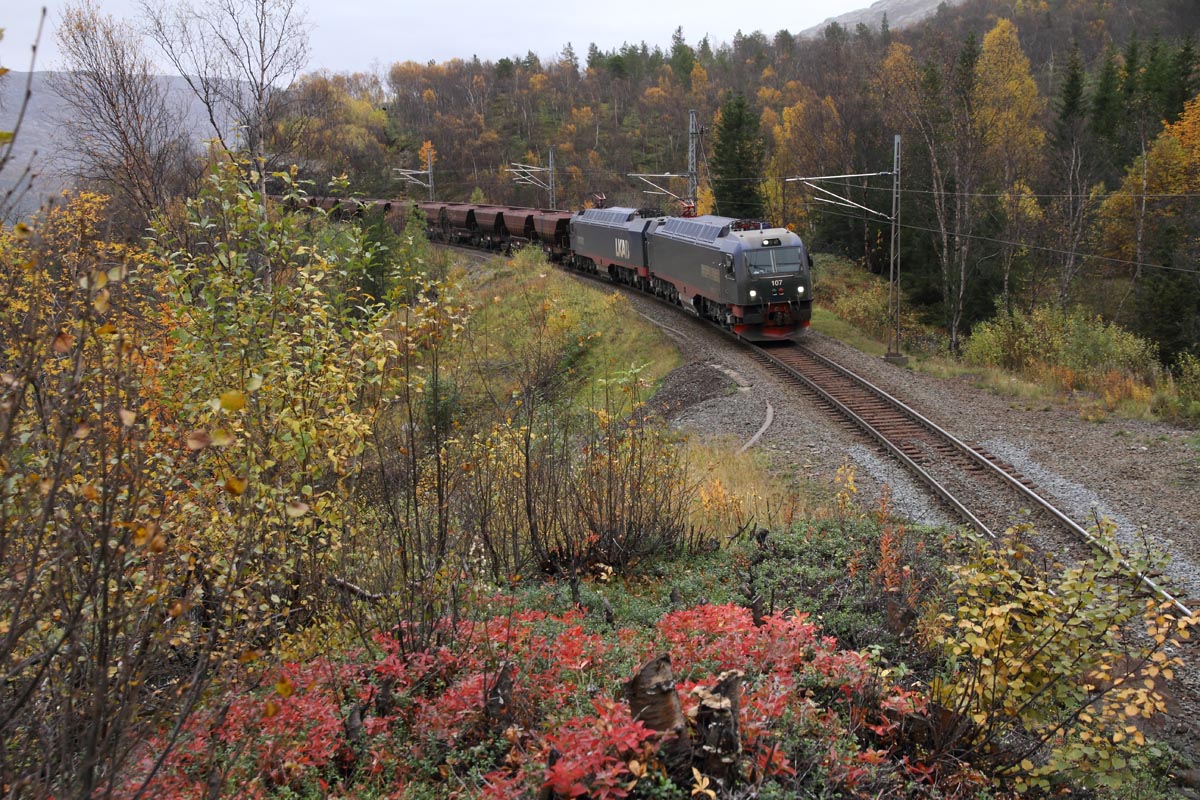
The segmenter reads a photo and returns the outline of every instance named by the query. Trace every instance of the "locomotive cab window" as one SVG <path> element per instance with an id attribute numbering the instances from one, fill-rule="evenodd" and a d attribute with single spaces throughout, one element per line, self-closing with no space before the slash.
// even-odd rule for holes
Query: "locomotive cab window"
<path id="1" fill-rule="evenodd" d="M 800 249 L 796 247 L 790 247 L 769 250 L 749 251 L 746 255 L 749 268 L 752 275 L 759 275 L 781 273 L 792 273 L 799 272 L 801 267 Z"/>

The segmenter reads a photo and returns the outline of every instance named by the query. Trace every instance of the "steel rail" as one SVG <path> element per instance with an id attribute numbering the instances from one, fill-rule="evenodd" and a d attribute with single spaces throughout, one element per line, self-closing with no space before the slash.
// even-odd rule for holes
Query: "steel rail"
<path id="1" fill-rule="evenodd" d="M 966 456 L 974 463 L 984 468 L 1050 515 L 1068 530 L 1096 549 L 1115 559 L 1163 600 L 1170 602 L 1178 611 L 1190 617 L 1196 613 L 1144 572 L 1137 571 L 1124 557 L 1116 555 L 1095 537 L 1034 490 L 966 443 L 919 412 L 852 371 L 798 343 L 798 347 L 825 367 L 852 381 L 932 433 L 953 445 L 954 449 Z M 745 343 L 756 356 L 795 377 L 819 395 L 901 461 L 978 530 L 995 539 L 994 534 L 921 467 L 889 441 L 886 436 L 811 380 L 760 347 Z"/>
<path id="2" fill-rule="evenodd" d="M 755 356 L 790 375 L 814 392 L 873 439 L 908 468 L 924 483 L 980 532 L 995 540 L 996 535 L 931 474 L 904 452 L 882 432 L 811 379 L 768 353 L 762 348 L 748 343 L 731 333 L 727 333 L 749 347 Z"/>

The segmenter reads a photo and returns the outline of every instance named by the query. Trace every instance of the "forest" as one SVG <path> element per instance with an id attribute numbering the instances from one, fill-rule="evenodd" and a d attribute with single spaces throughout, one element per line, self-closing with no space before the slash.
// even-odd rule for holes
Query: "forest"
<path id="1" fill-rule="evenodd" d="M 582 207 L 599 191 L 613 204 L 654 205 L 629 173 L 684 173 L 687 163 L 689 110 L 696 109 L 709 134 L 701 152 L 701 212 L 722 211 L 710 191 L 723 178 L 750 185 L 762 201 L 760 216 L 793 226 L 818 248 L 843 252 L 877 271 L 886 268 L 891 184 L 878 178 L 828 186 L 878 215 L 826 204 L 787 177 L 874 173 L 893 169 L 893 136 L 903 138 L 902 260 L 908 300 L 947 331 L 954 352 L 975 324 L 1005 310 L 1081 306 L 1156 342 L 1165 364 L 1200 345 L 1200 290 L 1195 273 L 1194 130 L 1200 108 L 1187 106 L 1197 91 L 1196 10 L 1187 3 L 1001 2 L 973 0 L 908 31 L 828 28 L 815 40 L 800 40 L 787 31 L 736 33 L 729 43 L 688 43 L 680 28 L 668 48 L 633 43 L 608 53 L 591 46 L 583 56 L 568 44 L 546 62 L 533 53 L 492 62 L 395 63 L 382 84 L 355 85 L 342 76 L 309 76 L 294 88 L 300 98 L 340 103 L 317 147 L 302 151 L 310 163 L 351 173 L 364 193 L 389 193 L 390 167 L 426 168 L 419 148 L 428 140 L 436 150 L 435 181 L 439 198 L 546 206 L 546 192 L 513 184 L 506 169 L 513 161 L 546 166 L 553 149 L 560 206 Z M 739 95 L 751 120 L 738 131 L 756 143 L 748 163 L 723 164 L 719 155 L 722 108 Z M 370 119 L 352 112 L 352 98 L 386 110 Z M 678 179 L 671 190 L 682 196 L 687 186 Z"/>
<path id="2" fill-rule="evenodd" d="M 426 64 L 398 60 L 382 74 L 301 73 L 302 47 L 272 61 L 272 73 L 238 74 L 239 92 L 221 92 L 214 76 L 195 82 L 223 145 L 238 118 L 260 120 L 244 130 L 249 149 L 273 170 L 295 163 L 317 192 L 425 199 L 426 188 L 398 181 L 395 169 L 431 170 L 437 199 L 547 207 L 548 192 L 514 178 L 513 163 L 554 168 L 558 206 L 577 210 L 602 195 L 609 204 L 675 206 L 667 197 L 647 197 L 633 173 L 683 175 L 687 169 L 689 111 L 695 110 L 704 132 L 699 149 L 699 211 L 731 214 L 743 207 L 717 202 L 722 186 L 749 192 L 753 214 L 795 228 L 817 249 L 843 253 L 877 273 L 887 269 L 892 186 L 880 178 L 820 184 L 857 205 L 831 205 L 828 194 L 787 178 L 880 173 L 893 170 L 893 137 L 900 135 L 903 149 L 900 254 L 903 296 L 921 318 L 947 332 L 946 349 L 957 354 L 974 326 L 1004 313 L 1081 309 L 1151 341 L 1166 368 L 1200 348 L 1200 294 L 1196 264 L 1195 151 L 1198 13 L 1190 2 L 970 0 L 907 30 L 829 27 L 813 40 L 784 31 L 735 33 L 730 41 L 689 43 L 680 27 L 668 45 L 633 43 L 611 51 L 548 41 L 548 59 L 531 52 L 485 63 L 476 58 Z M 118 186 L 128 202 L 145 209 L 195 180 L 197 164 L 181 168 L 181 122 L 153 92 L 114 94 L 87 82 L 64 80 L 58 90 L 87 120 L 107 120 L 108 135 L 76 137 L 97 144 L 76 163 L 78 177 Z M 86 16 L 76 15 L 61 35 L 67 65 L 87 75 L 108 65 Z M 204 74 L 204 60 L 188 50 L 168 14 L 151 21 L 152 35 L 182 74 Z M 148 68 L 138 38 L 108 19 L 107 47 L 120 53 L 126 80 Z M 139 137 L 116 136 L 117 119 L 146 119 Z M 153 172 L 131 183 L 121 164 L 150 164 Z M 685 196 L 686 178 L 674 178 L 663 188 Z"/>
<path id="3" fill-rule="evenodd" d="M 1192 622 L 1129 577 L 1161 571 L 1161 556 L 1117 545 L 1112 522 L 1096 519 L 1097 557 L 1062 566 L 1034 548 L 1024 525 L 989 543 L 965 531 L 929 529 L 859 503 L 852 461 L 823 477 L 680 433 L 655 394 L 680 362 L 669 335 L 634 313 L 629 297 L 568 278 L 533 247 L 467 264 L 426 242 L 423 215 L 409 208 L 343 217 L 304 202 L 320 196 L 425 197 L 394 174 L 427 166 L 438 198 L 546 206 L 546 193 L 511 180 L 508 164 L 555 165 L 559 207 L 647 202 L 629 172 L 681 174 L 687 160 L 689 110 L 703 121 L 698 212 L 760 216 L 794 227 L 820 255 L 873 288 L 829 299 L 830 311 L 867 330 L 886 270 L 891 180 L 827 182 L 858 207 L 830 207 L 789 177 L 889 172 L 895 135 L 903 137 L 901 279 L 911 346 L 957 357 L 1105 376 L 1157 370 L 1184 420 L 1200 417 L 1200 191 L 1200 79 L 1194 42 L 1200 9 L 1185 1 L 971 0 L 907 31 L 828 28 L 816 39 L 737 32 L 729 43 L 702 41 L 575 51 L 423 65 L 398 60 L 384 75 L 307 73 L 303 16 L 291 0 L 145 3 L 136 26 L 83 3 L 68 6 L 55 36 L 69 67 L 53 78 L 71 116 L 73 190 L 25 218 L 8 214 L 33 171 L 10 157 L 21 126 L 0 133 L 0 170 L 19 177 L 0 203 L 0 706 L 0 792 L 13 797 L 516 798 L 861 798 L 1170 797 L 1192 780 L 1195 746 L 1158 728 Z M 156 73 L 163 62 L 179 73 L 206 114 L 208 147 L 200 153 Z"/>

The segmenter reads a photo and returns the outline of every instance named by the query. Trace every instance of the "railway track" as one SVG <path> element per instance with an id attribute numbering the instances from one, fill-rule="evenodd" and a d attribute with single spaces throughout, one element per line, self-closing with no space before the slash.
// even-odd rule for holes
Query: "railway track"
<path id="1" fill-rule="evenodd" d="M 822 403 L 897 459 L 966 522 L 982 534 L 994 538 L 1011 525 L 1029 523 L 1043 540 L 1043 548 L 1050 552 L 1085 557 L 1087 548 L 1104 547 L 1087 529 L 1070 518 L 1039 493 L 1034 483 L 1002 460 L 978 446 L 964 442 L 901 401 L 842 366 L 800 344 L 768 349 L 746 344 L 753 358 L 782 380 L 800 384 Z M 1138 576 L 1148 590 L 1171 602 L 1181 613 L 1192 616 L 1192 610 L 1146 574 Z"/>
<path id="2" fill-rule="evenodd" d="M 993 538 L 1013 525 L 1028 524 L 1038 533 L 1043 549 L 1059 558 L 1085 559 L 1104 546 L 1090 532 L 1044 498 L 1032 481 L 1009 464 L 978 445 L 966 443 L 904 403 L 843 366 L 798 343 L 768 349 L 743 340 L 730 331 L 722 331 L 748 350 L 752 357 L 779 378 L 802 386 L 846 422 L 877 443 L 939 497 L 963 520 L 984 535 Z M 1184 601 L 1170 593 L 1150 575 L 1137 574 L 1147 589 L 1170 603 L 1183 615 L 1196 616 Z M 571 271 L 576 277 L 644 296 L 650 295 L 594 276 Z M 653 298 L 680 311 L 677 305 Z"/>

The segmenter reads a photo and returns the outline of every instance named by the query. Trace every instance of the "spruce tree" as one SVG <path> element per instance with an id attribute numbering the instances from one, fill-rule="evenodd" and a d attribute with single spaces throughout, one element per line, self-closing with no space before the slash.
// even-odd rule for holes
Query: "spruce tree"
<path id="1" fill-rule="evenodd" d="M 1093 92 L 1091 106 L 1091 130 L 1100 138 L 1111 141 L 1115 138 L 1122 114 L 1122 103 L 1119 91 L 1120 84 L 1118 66 L 1114 55 L 1111 51 L 1107 51 Z"/>
<path id="2" fill-rule="evenodd" d="M 1070 147 L 1080 134 L 1080 122 L 1086 114 L 1085 81 L 1084 67 L 1077 41 L 1071 51 L 1057 105 L 1057 119 L 1055 124 L 1053 142 L 1060 150 Z"/>
<path id="3" fill-rule="evenodd" d="M 674 75 L 686 91 L 691 89 L 691 74 L 696 60 L 693 50 L 684 40 L 682 27 L 677 27 L 672 36 L 672 44 L 670 56 L 670 64 Z"/>
<path id="4" fill-rule="evenodd" d="M 1195 84 L 1194 75 L 1198 62 L 1194 39 L 1189 34 L 1181 43 L 1172 60 L 1172 81 L 1166 101 L 1166 118 L 1168 122 L 1173 122 L 1181 116 L 1185 105 L 1195 94 Z"/>
<path id="5" fill-rule="evenodd" d="M 758 121 L 751 112 L 745 96 L 739 92 L 728 96 L 723 105 L 716 133 L 717 137 L 712 168 L 714 174 L 713 189 L 717 214 L 740 218 L 761 218 L 764 214 L 764 206 L 759 187 L 760 176 L 763 158 L 763 146 Z"/>

